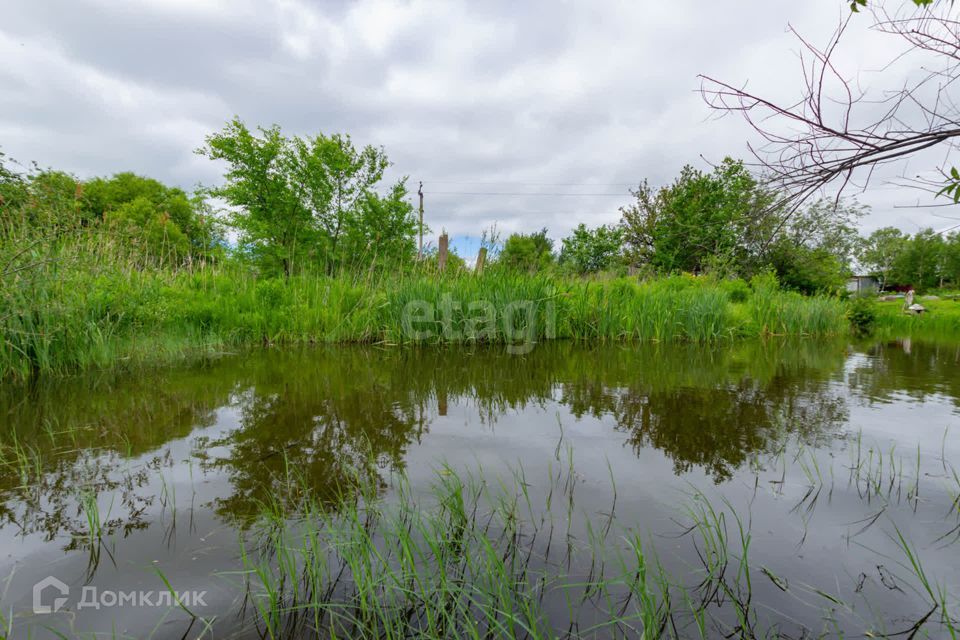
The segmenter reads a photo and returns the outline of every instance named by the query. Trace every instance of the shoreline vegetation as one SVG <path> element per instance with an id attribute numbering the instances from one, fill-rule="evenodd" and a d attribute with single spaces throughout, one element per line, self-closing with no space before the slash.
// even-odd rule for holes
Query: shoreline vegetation
<path id="1" fill-rule="evenodd" d="M 882 303 L 824 295 L 805 295 L 782 288 L 772 274 L 759 275 L 748 281 L 690 274 L 647 278 L 608 274 L 587 277 L 550 273 L 523 273 L 493 266 L 480 275 L 461 265 L 439 273 L 434 262 L 427 261 L 388 273 L 382 270 L 268 277 L 235 260 L 173 268 L 148 263 L 110 234 L 80 230 L 65 238 L 37 239 L 28 235 L 6 245 L 29 255 L 29 264 L 8 258 L 0 319 L 4 340 L 0 350 L 0 381 L 22 382 L 38 376 L 72 374 L 88 369 L 162 364 L 243 347 L 357 343 L 393 346 L 432 344 L 498 344 L 524 354 L 545 340 L 707 343 L 745 338 L 842 336 L 868 332 L 887 337 L 960 335 L 960 304 L 953 300 L 925 301 L 931 311 L 923 316 L 904 315 L 901 302 Z M 851 312 L 863 301 L 865 319 Z"/>
<path id="2" fill-rule="evenodd" d="M 254 345 L 342 344 L 503 344 L 512 353 L 525 353 L 544 340 L 703 343 L 750 337 L 835 335 L 926 331 L 960 335 L 960 304 L 945 300 L 923 318 L 907 318 L 894 306 L 845 297 L 844 282 L 857 247 L 867 241 L 885 257 L 893 251 L 858 236 L 856 224 L 865 209 L 855 203 L 818 201 L 796 211 L 778 207 L 779 195 L 730 157 L 708 173 L 686 166 L 672 184 L 656 189 L 645 182 L 630 192 L 636 202 L 620 209 L 621 223 L 589 229 L 582 223 L 556 247 L 545 228 L 535 233 L 513 233 L 502 242 L 494 226 L 482 234 L 478 266 L 470 266 L 441 240 L 444 252 L 422 243 L 426 228 L 410 202 L 405 179 L 383 185 L 388 160 L 382 147 L 356 147 L 347 135 L 286 136 L 278 126 L 252 129 L 236 118 L 207 138 L 197 152 L 225 168 L 221 186 L 199 188 L 192 194 L 130 172 L 83 180 L 64 172 L 36 167 L 24 172 L 0 153 L 0 381 L 19 381 L 95 368 L 156 363 Z M 930 250 L 924 238 L 893 238 L 904 256 L 882 281 L 897 282 L 930 272 L 927 257 L 940 255 L 939 283 L 957 283 L 952 257 L 960 247 L 960 233 Z"/>
<path id="3" fill-rule="evenodd" d="M 611 470 L 611 503 L 588 513 L 574 497 L 578 482 L 572 446 L 561 452 L 559 445 L 545 485 L 517 466 L 511 476 L 490 478 L 483 468 L 460 470 L 438 463 L 428 488 L 414 488 L 402 473 L 389 477 L 389 494 L 358 479 L 357 486 L 345 488 L 334 509 L 318 500 L 293 466 L 285 465 L 284 485 L 299 487 L 302 500 L 292 520 L 287 505 L 266 502 L 241 554 L 243 569 L 235 574 L 251 602 L 249 620 L 261 638 L 311 636 L 377 638 L 703 638 L 716 637 L 760 638 L 845 636 L 958 638 L 956 601 L 922 549 L 903 532 L 892 515 L 867 521 L 860 533 L 875 527 L 888 530 L 893 554 L 876 556 L 895 566 L 903 598 L 915 603 L 916 618 L 893 619 L 887 612 L 859 606 L 865 595 L 842 584 L 807 584 L 759 562 L 750 500 L 744 505 L 693 488 L 680 499 L 674 534 L 658 534 L 618 517 L 617 490 Z M 919 452 L 915 460 L 876 457 L 871 447 L 865 455 L 858 435 L 848 468 L 821 470 L 815 454 L 804 449 L 772 452 L 764 462 L 774 466 L 795 455 L 807 475 L 796 484 L 807 489 L 797 506 L 812 511 L 824 493 L 844 486 L 866 502 L 917 509 L 922 485 L 944 481 L 947 495 L 959 481 L 953 466 L 942 457 L 943 475 L 921 480 Z M 670 555 L 680 548 L 696 550 L 693 563 L 680 565 Z M 674 542 L 664 557 L 657 552 L 663 537 Z M 944 529 L 955 526 L 951 513 L 945 520 Z M 758 460 L 757 483 L 765 471 Z"/>
<path id="4" fill-rule="evenodd" d="M 108 254 L 119 247 L 104 248 L 104 236 L 83 235 L 83 240 L 49 245 L 30 270 L 12 276 L 18 286 L 6 287 L 0 323 L 5 339 L 0 352 L 0 380 L 22 381 L 40 375 L 62 375 L 86 369 L 165 361 L 244 346 L 355 343 L 387 345 L 434 344 L 506 344 L 524 353 L 542 340 L 695 342 L 702 343 L 750 337 L 842 335 L 849 331 L 845 302 L 837 297 L 807 296 L 781 289 L 774 278 L 755 278 L 751 283 L 685 275 L 642 281 L 632 277 L 581 278 L 491 270 L 479 275 L 462 268 L 440 273 L 428 265 L 392 274 L 381 273 L 263 277 L 234 264 L 175 269 L 131 264 Z"/>

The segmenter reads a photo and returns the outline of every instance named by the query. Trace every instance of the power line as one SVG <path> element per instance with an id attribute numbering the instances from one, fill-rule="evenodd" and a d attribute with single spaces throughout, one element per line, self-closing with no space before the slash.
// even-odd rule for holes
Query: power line
<path id="1" fill-rule="evenodd" d="M 498 208 L 489 212 L 498 215 L 525 216 L 606 216 L 612 213 L 620 213 L 620 209 L 609 209 L 605 211 L 512 211 L 509 209 L 502 209 Z M 465 213 L 468 215 L 488 215 L 486 210 L 465 211 L 462 209 L 450 209 L 448 213 Z"/>
<path id="2" fill-rule="evenodd" d="M 532 182 L 496 181 L 466 181 L 444 180 L 427 180 L 427 184 L 447 184 L 470 185 L 499 185 L 522 186 L 551 186 L 558 187 L 562 186 L 577 187 L 632 186 L 638 186 L 638 183 L 633 182 L 621 183 L 566 183 Z"/>
<path id="3" fill-rule="evenodd" d="M 455 191 L 428 191 L 424 194 L 433 195 L 456 195 L 479 196 L 539 196 L 562 197 L 576 196 L 581 197 L 630 197 L 630 193 L 578 193 L 534 192 L 477 192 Z"/>

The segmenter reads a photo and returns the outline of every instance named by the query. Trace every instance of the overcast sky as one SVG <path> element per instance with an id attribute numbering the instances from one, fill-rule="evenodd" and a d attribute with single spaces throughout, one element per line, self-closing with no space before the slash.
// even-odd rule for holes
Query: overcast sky
<path id="1" fill-rule="evenodd" d="M 843 0 L 789 2 L 674 0 L 607 2 L 329 2 L 282 0 L 4 0 L 0 32 L 0 149 L 14 158 L 68 170 L 82 177 L 130 170 L 185 187 L 218 182 L 221 167 L 192 151 L 236 113 L 250 125 L 279 123 L 290 134 L 347 132 L 359 143 L 383 145 L 393 164 L 390 177 L 408 176 L 414 193 L 419 179 L 425 182 L 427 220 L 434 230 L 446 229 L 467 249 L 463 236 L 475 236 L 495 222 L 502 233 L 546 227 L 557 238 L 581 221 L 591 225 L 616 222 L 629 185 L 646 178 L 656 185 L 669 182 L 686 162 L 705 168 L 727 155 L 746 157 L 751 131 L 735 118 L 714 119 L 696 91 L 700 72 L 783 98 L 798 97 L 798 43 L 785 29 L 789 23 L 814 42 L 823 43 L 849 9 Z M 934 210 L 898 208 L 929 197 L 878 183 L 859 198 L 874 207 L 865 229 L 891 224 L 913 232 L 921 225 L 941 229 L 955 224 Z M 889 36 L 868 33 L 869 15 L 853 26 L 842 59 L 845 72 L 867 86 L 890 79 L 874 72 L 891 54 Z"/>

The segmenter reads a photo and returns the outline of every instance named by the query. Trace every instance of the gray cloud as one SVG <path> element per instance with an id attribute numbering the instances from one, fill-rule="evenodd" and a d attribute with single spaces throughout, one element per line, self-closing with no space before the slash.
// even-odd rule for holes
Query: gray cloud
<path id="1" fill-rule="evenodd" d="M 291 133 L 348 131 L 357 142 L 384 145 L 393 162 L 391 176 L 425 181 L 429 224 L 460 236 L 475 235 L 495 220 L 503 231 L 532 230 L 546 225 L 557 238 L 581 221 L 592 225 L 618 220 L 617 207 L 627 201 L 626 186 L 568 187 L 528 184 L 667 182 L 687 163 L 703 166 L 726 155 L 744 156 L 752 132 L 736 119 L 714 120 L 696 92 L 698 73 L 746 81 L 784 98 L 796 97 L 796 43 L 784 28 L 788 22 L 820 42 L 832 31 L 846 7 L 832 0 L 799 3 L 607 2 L 577 3 L 531 2 L 333 2 L 226 0 L 52 0 L 40 3 L 21 0 L 5 5 L 0 38 L 0 146 L 12 157 L 67 169 L 83 176 L 133 170 L 187 187 L 217 181 L 220 168 L 191 152 L 235 113 L 251 124 L 280 124 Z M 866 227 L 895 224 L 912 231 L 919 224 L 943 228 L 945 222 L 924 210 L 895 209 L 918 195 L 879 187 L 860 196 L 875 209 Z M 887 42 L 868 32 L 866 15 L 861 28 L 854 26 L 847 63 L 853 74 L 885 60 Z M 621 197 L 440 195 L 439 191 L 479 192 L 620 193 Z"/>

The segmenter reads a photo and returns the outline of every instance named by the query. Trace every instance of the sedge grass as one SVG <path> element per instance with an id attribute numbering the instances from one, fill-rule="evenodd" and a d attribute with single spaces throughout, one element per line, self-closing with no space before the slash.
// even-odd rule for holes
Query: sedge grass
<path id="1" fill-rule="evenodd" d="M 778 613 L 767 608 L 756 595 L 772 588 L 808 608 L 832 633 L 842 636 L 858 624 L 868 633 L 887 624 L 882 618 L 868 620 L 832 589 L 798 583 L 766 566 L 755 566 L 751 560 L 752 528 L 750 513 L 695 490 L 684 512 L 685 530 L 677 539 L 687 539 L 697 559 L 686 575 L 671 574 L 638 532 L 615 523 L 616 489 L 606 519 L 587 518 L 580 534 L 570 532 L 576 480 L 570 451 L 567 463 L 551 469 L 545 507 L 532 504 L 527 475 L 520 469 L 505 479 L 440 467 L 429 490 L 415 491 L 403 476 L 394 476 L 391 498 L 378 497 L 374 486 L 345 494 L 342 506 L 335 513 L 309 498 L 308 485 L 288 469 L 288 482 L 301 483 L 305 501 L 294 518 L 278 505 L 264 504 L 259 531 L 245 542 L 242 555 L 247 596 L 253 606 L 246 622 L 259 637 L 404 638 L 634 638 L 781 637 Z M 927 605 L 907 631 L 956 637 L 953 595 L 935 581 L 921 562 L 921 552 L 894 523 L 892 541 L 901 556 L 895 560 L 912 589 Z"/>
<path id="2" fill-rule="evenodd" d="M 679 277 L 643 282 L 628 278 L 588 280 L 551 275 L 530 275 L 492 269 L 480 275 L 458 270 L 441 275 L 416 268 L 390 273 L 339 274 L 334 276 L 301 274 L 285 279 L 261 278 L 240 261 L 175 269 L 150 263 L 102 233 L 80 234 L 70 241 L 37 239 L 8 231 L 0 244 L 0 330 L 0 380 L 23 380 L 40 375 L 60 375 L 92 367 L 126 366 L 175 360 L 190 355 L 215 353 L 245 345 L 335 343 L 487 343 L 532 345 L 545 340 L 690 342 L 701 343 L 764 335 L 818 336 L 846 334 L 845 303 L 835 298 L 807 297 L 773 288 L 758 288 L 744 301 L 734 301 L 723 283 L 710 278 Z M 32 247 L 26 255 L 18 246 Z"/>

